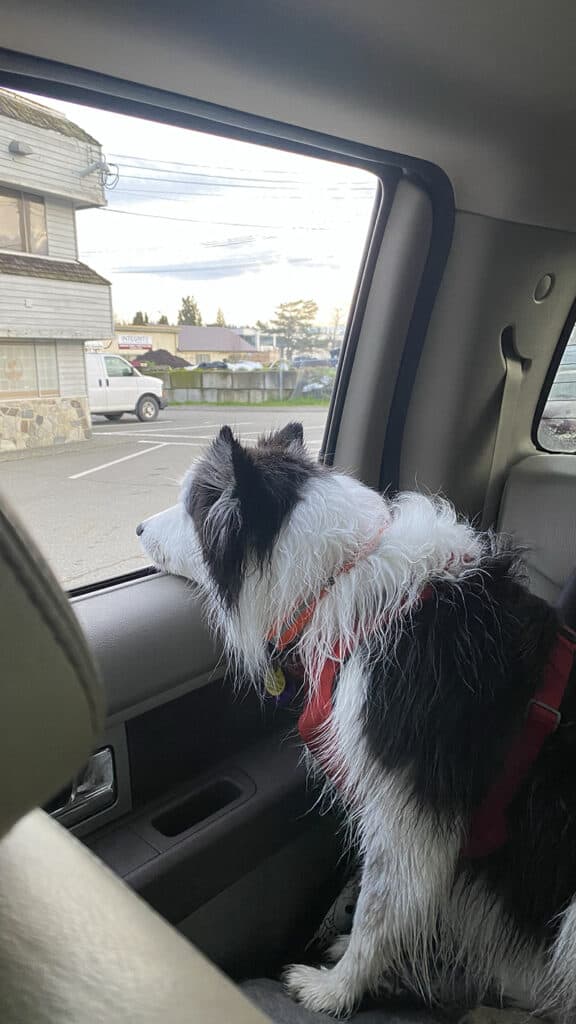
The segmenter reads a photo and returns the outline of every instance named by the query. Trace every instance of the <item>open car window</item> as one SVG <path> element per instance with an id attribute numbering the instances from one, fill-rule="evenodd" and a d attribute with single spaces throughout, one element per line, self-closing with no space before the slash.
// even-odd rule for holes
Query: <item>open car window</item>
<path id="1" fill-rule="evenodd" d="M 64 587 L 72 590 L 146 567 L 135 532 L 137 522 L 177 501 L 180 479 L 223 423 L 230 423 L 250 444 L 263 432 L 296 417 L 303 422 L 307 444 L 314 455 L 320 448 L 352 297 L 361 267 L 379 180 L 364 169 L 39 96 L 0 89 L 0 485 L 40 543 Z"/>

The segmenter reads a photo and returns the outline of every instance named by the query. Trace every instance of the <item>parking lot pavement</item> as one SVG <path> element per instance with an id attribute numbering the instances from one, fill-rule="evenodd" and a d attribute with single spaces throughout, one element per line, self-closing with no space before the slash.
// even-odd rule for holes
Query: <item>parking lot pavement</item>
<path id="1" fill-rule="evenodd" d="M 173 504 L 178 496 L 180 482 L 188 467 L 201 453 L 223 423 L 228 423 L 249 443 L 261 433 L 284 424 L 290 419 L 302 420 L 310 452 L 318 454 L 327 413 L 326 407 L 285 409 L 169 407 L 152 424 L 144 424 L 127 415 L 118 423 L 110 423 L 100 417 L 94 418 L 92 439 L 80 444 L 50 449 L 39 449 L 0 460 L 0 488 L 27 525 L 66 588 L 76 587 L 128 573 L 146 565 L 134 528 L 143 519 Z"/>

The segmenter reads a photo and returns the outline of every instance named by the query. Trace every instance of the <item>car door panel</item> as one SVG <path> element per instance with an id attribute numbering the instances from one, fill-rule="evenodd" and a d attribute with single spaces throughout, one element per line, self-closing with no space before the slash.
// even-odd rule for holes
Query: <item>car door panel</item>
<path id="1" fill-rule="evenodd" d="M 104 355 L 106 373 L 107 406 L 110 411 L 129 411 L 134 409 L 138 393 L 138 388 L 135 382 L 135 377 L 126 361 L 120 357 L 113 355 Z"/>
<path id="2" fill-rule="evenodd" d="M 574 458 L 569 454 L 555 454 L 538 452 L 517 462 L 510 471 L 504 490 L 500 509 L 499 528 L 505 532 L 512 534 L 519 544 L 526 546 L 525 557 L 532 587 L 540 596 L 554 603 L 567 579 L 576 567 L 576 528 L 574 514 L 576 495 L 576 467 Z"/>
<path id="3" fill-rule="evenodd" d="M 193 594 L 192 585 L 180 578 L 158 574 L 124 582 L 72 598 L 72 606 L 86 635 L 98 663 L 106 691 L 109 723 L 121 721 L 209 682 L 222 658 L 222 650 L 210 636 L 204 623 L 201 607 Z"/>
<path id="4" fill-rule="evenodd" d="M 296 729 L 297 709 L 282 708 L 274 699 L 264 699 L 251 687 L 238 687 L 227 674 L 220 647 L 209 637 L 195 593 L 183 579 L 156 574 L 73 597 L 72 604 L 98 662 L 106 691 L 108 719 L 102 745 L 113 749 L 118 797 L 114 805 L 72 828 L 90 848 L 167 919 L 179 927 L 222 966 L 239 977 L 253 963 L 272 968 L 309 938 L 334 894 L 344 869 L 336 816 L 312 813 L 319 796 L 308 783 Z M 216 922 L 228 919 L 230 924 L 224 943 Z M 258 940 L 247 946 L 249 933 Z"/>
<path id="5" fill-rule="evenodd" d="M 106 413 L 108 406 L 108 389 L 106 385 L 106 374 L 103 357 L 94 353 L 90 353 L 87 357 L 86 362 L 86 374 L 89 405 L 90 411 L 94 413 Z"/>

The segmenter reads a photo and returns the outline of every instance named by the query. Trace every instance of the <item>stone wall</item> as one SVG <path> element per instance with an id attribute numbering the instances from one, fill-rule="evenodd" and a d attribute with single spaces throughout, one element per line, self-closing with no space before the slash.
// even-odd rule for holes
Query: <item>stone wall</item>
<path id="1" fill-rule="evenodd" d="M 44 447 L 81 441 L 91 436 L 91 422 L 86 398 L 75 398 L 47 397 L 3 401 L 0 397 L 0 448 L 2 452 Z"/>

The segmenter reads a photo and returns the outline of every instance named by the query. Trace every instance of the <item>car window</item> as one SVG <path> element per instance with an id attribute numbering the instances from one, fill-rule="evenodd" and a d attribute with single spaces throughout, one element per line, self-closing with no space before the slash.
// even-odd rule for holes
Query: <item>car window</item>
<path id="1" fill-rule="evenodd" d="M 319 452 L 351 301 L 361 267 L 380 181 L 365 169 L 52 99 L 0 89 L 0 485 L 38 540 L 65 588 L 90 585 L 146 566 L 134 529 L 139 520 L 175 502 L 181 478 L 223 423 L 229 423 L 250 444 L 262 433 L 293 418 L 302 421 L 311 454 Z M 8 149 L 14 137 L 20 144 L 17 158 Z"/>
<path id="2" fill-rule="evenodd" d="M 114 356 L 104 356 L 107 375 L 111 377 L 129 377 L 134 375 L 133 368 L 122 359 Z"/>
<path id="3" fill-rule="evenodd" d="M 554 452 L 576 452 L 576 333 L 574 330 L 565 349 L 551 385 L 538 428 L 538 443 L 547 450 Z"/>

